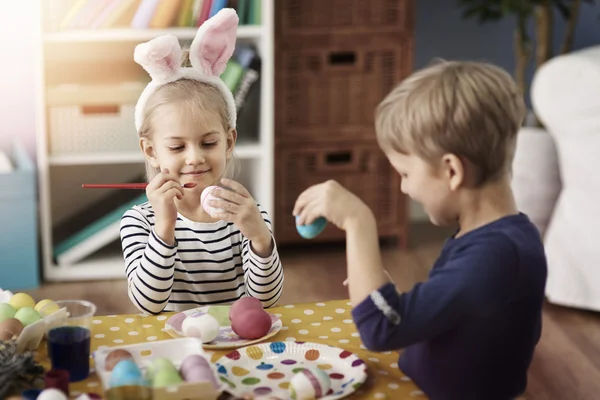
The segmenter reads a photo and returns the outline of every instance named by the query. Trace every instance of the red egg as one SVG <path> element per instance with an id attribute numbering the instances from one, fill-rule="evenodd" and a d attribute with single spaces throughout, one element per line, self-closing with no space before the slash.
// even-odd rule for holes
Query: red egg
<path id="1" fill-rule="evenodd" d="M 112 371 L 115 365 L 121 361 L 125 359 L 129 359 L 133 360 L 133 356 L 129 351 L 122 349 L 115 349 L 108 354 L 105 360 L 105 369 L 108 371 Z"/>
<path id="2" fill-rule="evenodd" d="M 251 309 L 235 315 L 231 325 L 232 329 L 240 338 L 252 340 L 260 338 L 266 335 L 269 331 L 272 325 L 272 323 L 270 315 L 262 309 Z"/>
<path id="3" fill-rule="evenodd" d="M 231 321 L 240 313 L 242 313 L 248 310 L 253 309 L 263 310 L 262 303 L 257 299 L 249 296 L 245 296 L 234 302 L 230 309 L 229 313 L 229 317 Z"/>

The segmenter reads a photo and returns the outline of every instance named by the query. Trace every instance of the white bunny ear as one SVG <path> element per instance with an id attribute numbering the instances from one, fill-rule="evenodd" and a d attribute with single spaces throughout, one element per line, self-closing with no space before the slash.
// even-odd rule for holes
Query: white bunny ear
<path id="1" fill-rule="evenodd" d="M 156 38 L 148 42 L 137 45 L 134 52 L 134 60 L 145 69 L 153 80 L 158 82 L 165 81 L 177 73 L 180 67 L 182 51 L 178 39 L 172 35 L 165 35 Z"/>
<path id="2" fill-rule="evenodd" d="M 234 52 L 239 19 L 234 9 L 230 8 L 224 8 L 208 20 L 201 25 L 190 47 L 190 61 L 193 67 L 206 75 L 218 77 L 225 69 L 227 62 Z"/>

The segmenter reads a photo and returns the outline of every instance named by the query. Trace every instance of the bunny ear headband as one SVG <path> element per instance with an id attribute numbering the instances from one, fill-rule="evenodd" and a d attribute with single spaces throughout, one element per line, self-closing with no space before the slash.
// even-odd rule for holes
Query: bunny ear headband
<path id="1" fill-rule="evenodd" d="M 192 67 L 180 67 L 182 52 L 178 39 L 172 35 L 166 35 L 158 37 L 148 42 L 137 45 L 134 52 L 134 60 L 146 70 L 152 79 L 141 94 L 135 107 L 135 125 L 138 133 L 142 124 L 143 114 L 147 100 L 160 86 L 184 78 L 200 81 L 214 86 L 219 89 L 225 100 L 228 108 L 229 123 L 232 128 L 236 128 L 236 109 L 233 95 L 229 89 L 220 77 L 234 51 L 239 19 L 234 9 L 225 7 L 212 17 L 204 22 L 199 28 L 189 50 L 189 56 Z"/>

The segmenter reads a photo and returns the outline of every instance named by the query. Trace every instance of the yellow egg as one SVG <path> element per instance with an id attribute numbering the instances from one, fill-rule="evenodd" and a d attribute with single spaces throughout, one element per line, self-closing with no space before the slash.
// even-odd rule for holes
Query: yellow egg
<path id="1" fill-rule="evenodd" d="M 51 314 L 52 314 L 60 309 L 58 305 L 53 301 L 48 299 L 44 299 L 37 303 L 37 305 L 33 308 L 37 311 L 43 316 L 47 316 Z"/>
<path id="2" fill-rule="evenodd" d="M 24 307 L 29 307 L 34 308 L 35 306 L 35 302 L 33 298 L 29 295 L 25 293 L 17 293 L 13 295 L 9 301 L 9 304 L 15 308 L 17 310 L 18 310 Z"/>

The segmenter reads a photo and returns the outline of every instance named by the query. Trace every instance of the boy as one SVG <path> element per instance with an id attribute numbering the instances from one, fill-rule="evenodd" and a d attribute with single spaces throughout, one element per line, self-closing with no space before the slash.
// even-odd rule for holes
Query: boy
<path id="1" fill-rule="evenodd" d="M 495 66 L 474 62 L 443 62 L 418 71 L 398 85 L 377 107 L 376 128 L 379 145 L 402 178 L 402 191 L 422 205 L 435 225 L 459 224 L 456 233 L 448 239 L 426 282 L 418 283 L 408 293 L 399 293 L 382 268 L 375 220 L 369 208 L 357 197 L 332 181 L 310 187 L 299 196 L 294 211 L 301 223 L 309 223 L 321 215 L 346 232 L 349 292 L 355 322 L 365 346 L 375 352 L 404 348 L 398 366 L 433 400 L 478 400 L 513 399 L 525 391 L 529 364 L 541 332 L 541 317 L 547 271 L 544 250 L 539 233 L 526 216 L 517 210 L 510 186 L 511 165 L 518 130 L 526 113 L 522 95 L 509 75 Z"/>

